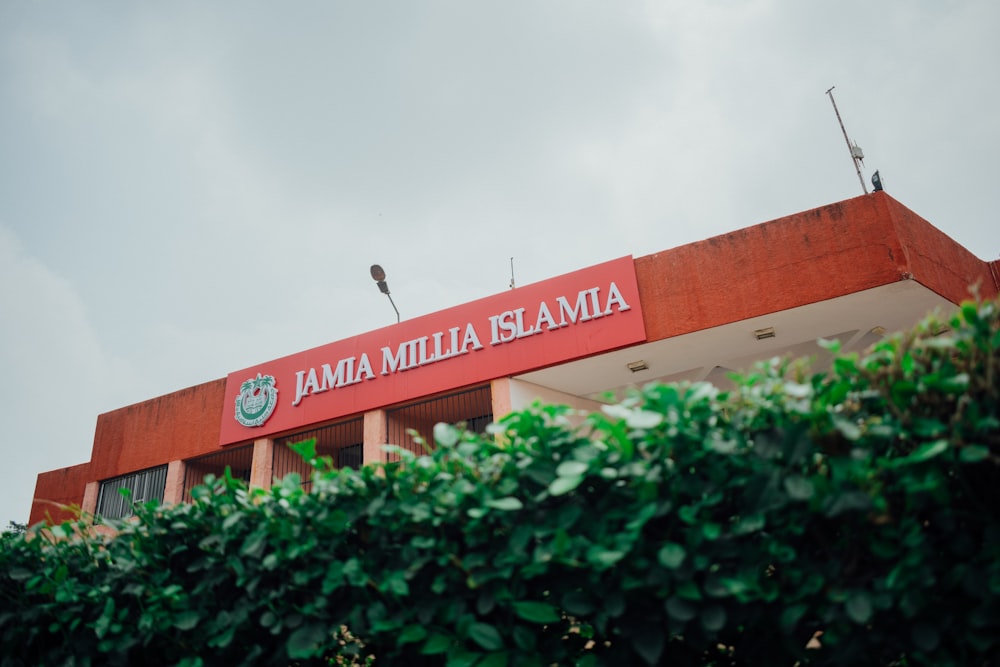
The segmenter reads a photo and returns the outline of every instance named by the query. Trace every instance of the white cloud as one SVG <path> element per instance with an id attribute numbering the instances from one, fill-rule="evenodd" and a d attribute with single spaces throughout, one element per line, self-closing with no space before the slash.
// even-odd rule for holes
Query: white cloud
<path id="1" fill-rule="evenodd" d="M 27 253 L 10 228 L 0 225 L 0 310 L 3 314 L 3 324 L 0 328 L 0 367 L 4 376 L 0 388 L 0 411 L 4 416 L 7 451 L 4 484 L 0 485 L 0 520 L 27 521 L 37 473 L 89 460 L 96 416 L 130 397 L 134 390 L 127 365 L 105 353 L 90 324 L 85 307 L 71 283 Z"/>

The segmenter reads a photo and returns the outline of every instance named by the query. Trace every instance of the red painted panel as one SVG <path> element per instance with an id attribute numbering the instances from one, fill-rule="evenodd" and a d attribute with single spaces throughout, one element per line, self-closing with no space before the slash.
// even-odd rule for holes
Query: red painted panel
<path id="1" fill-rule="evenodd" d="M 633 258 L 621 258 L 404 322 L 229 374 L 227 378 L 220 439 L 222 445 L 240 442 L 494 378 L 503 377 L 645 341 L 645 333 Z M 260 426 L 245 426 L 235 419 L 242 385 L 258 376 L 273 376 L 277 397 L 276 407 Z M 245 416 L 263 415 L 268 388 L 258 386 L 245 404 Z"/>
<path id="2" fill-rule="evenodd" d="M 74 466 L 42 473 L 37 476 L 35 490 L 27 525 L 34 525 L 44 520 L 52 524 L 75 520 L 83 503 L 86 486 L 91 477 L 90 464 L 85 463 Z"/>

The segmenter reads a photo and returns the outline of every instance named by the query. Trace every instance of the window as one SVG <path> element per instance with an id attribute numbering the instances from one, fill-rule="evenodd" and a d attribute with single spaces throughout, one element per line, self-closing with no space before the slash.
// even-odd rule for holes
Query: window
<path id="1" fill-rule="evenodd" d="M 162 502 L 164 496 L 167 470 L 167 465 L 124 475 L 101 482 L 97 502 L 96 514 L 106 518 L 126 518 L 132 516 L 134 504 L 147 502 L 153 500 Z M 131 496 L 127 498 L 120 493 L 120 489 L 128 489 Z"/>
<path id="2" fill-rule="evenodd" d="M 363 416 L 277 439 L 274 444 L 273 461 L 273 476 L 277 479 L 281 479 L 291 472 L 298 472 L 304 488 L 310 488 L 313 469 L 296 453 L 288 445 L 315 438 L 317 456 L 330 456 L 337 468 L 358 468 L 362 466 L 363 450 L 364 424 Z"/>
<path id="3" fill-rule="evenodd" d="M 389 443 L 397 445 L 418 455 L 425 453 L 423 447 L 417 443 L 409 432 L 415 430 L 426 443 L 433 445 L 433 426 L 440 422 L 463 425 L 467 430 L 477 433 L 484 433 L 487 427 L 493 420 L 491 390 L 489 386 L 481 386 L 449 394 L 423 400 L 387 410 L 388 431 L 387 436 Z M 397 461 L 401 458 L 395 453 L 386 453 L 386 461 Z"/>
<path id="4" fill-rule="evenodd" d="M 227 467 L 233 478 L 243 480 L 249 484 L 253 458 L 253 444 L 241 447 L 231 448 L 212 454 L 185 461 L 184 497 L 185 501 L 190 501 L 192 489 L 201 484 L 204 480 L 205 476 L 210 474 L 218 478 L 224 477 Z"/>

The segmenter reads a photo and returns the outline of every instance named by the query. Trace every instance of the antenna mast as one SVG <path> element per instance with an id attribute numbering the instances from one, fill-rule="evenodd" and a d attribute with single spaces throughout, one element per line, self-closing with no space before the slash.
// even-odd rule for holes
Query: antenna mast
<path id="1" fill-rule="evenodd" d="M 867 195 L 868 191 L 861 172 L 861 167 L 863 163 L 864 154 L 860 147 L 856 144 L 852 144 L 849 139 L 838 109 L 832 93 L 833 86 L 825 92 L 829 96 L 849 150 L 858 177 L 864 193 Z"/>
<path id="2" fill-rule="evenodd" d="M 515 257 L 510 257 L 511 278 L 509 286 L 511 290 L 515 288 L 514 268 L 513 262 Z"/>

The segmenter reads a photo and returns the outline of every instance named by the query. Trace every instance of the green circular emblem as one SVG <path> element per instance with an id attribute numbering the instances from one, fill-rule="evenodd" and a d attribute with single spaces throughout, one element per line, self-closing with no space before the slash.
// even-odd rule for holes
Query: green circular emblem
<path id="1" fill-rule="evenodd" d="M 256 378 L 249 379 L 242 384 L 240 394 L 236 397 L 235 408 L 235 418 L 242 426 L 253 427 L 261 426 L 272 414 L 277 404 L 278 393 L 273 375 L 262 376 L 258 373 Z"/>

